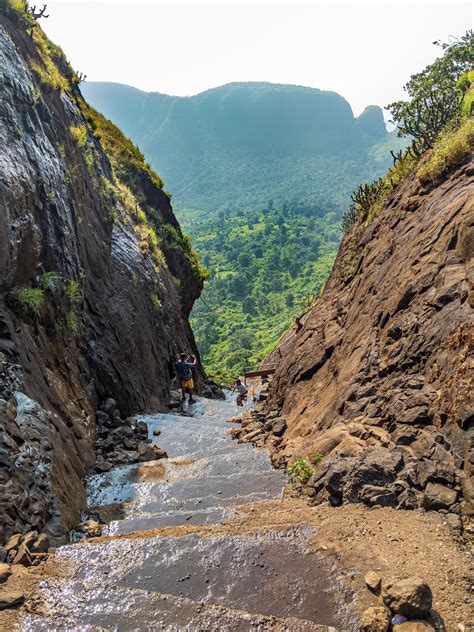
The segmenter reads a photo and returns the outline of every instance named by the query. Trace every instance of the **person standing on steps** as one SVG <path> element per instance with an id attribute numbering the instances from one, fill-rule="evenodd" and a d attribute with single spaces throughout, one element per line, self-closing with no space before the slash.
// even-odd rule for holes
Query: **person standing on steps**
<path id="1" fill-rule="evenodd" d="M 189 404 L 194 403 L 193 394 L 194 385 L 192 372 L 197 362 L 195 356 L 193 362 L 187 361 L 187 353 L 181 353 L 179 361 L 175 365 L 177 376 L 181 386 L 182 392 L 182 402 L 184 403 L 187 390 L 189 397 Z"/>
<path id="2" fill-rule="evenodd" d="M 197 359 L 195 355 L 191 354 L 189 355 L 188 356 L 187 360 L 192 366 L 192 371 L 193 387 L 194 393 L 198 393 L 199 391 L 198 377 L 197 368 Z"/>
<path id="3" fill-rule="evenodd" d="M 235 391 L 237 392 L 237 397 L 236 402 L 237 406 L 243 406 L 247 399 L 248 390 L 245 384 L 242 383 L 240 379 L 237 379 L 235 384 L 231 388 L 231 394 Z"/>

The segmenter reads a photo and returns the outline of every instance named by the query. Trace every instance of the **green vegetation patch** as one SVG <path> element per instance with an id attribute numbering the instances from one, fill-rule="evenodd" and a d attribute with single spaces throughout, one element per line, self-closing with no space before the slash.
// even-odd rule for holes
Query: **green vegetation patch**
<path id="1" fill-rule="evenodd" d="M 70 126 L 70 131 L 71 135 L 76 143 L 78 147 L 84 147 L 87 141 L 87 127 L 84 125 L 80 125 L 76 126 Z"/>
<path id="2" fill-rule="evenodd" d="M 292 482 L 304 484 L 307 483 L 315 471 L 315 468 L 311 466 L 306 458 L 299 458 L 288 466 L 288 473 L 292 480 Z"/>
<path id="3" fill-rule="evenodd" d="M 463 122 L 458 129 L 441 134 L 430 153 L 420 165 L 417 171 L 417 176 L 421 182 L 434 181 L 449 167 L 454 167 L 464 162 L 474 149 L 474 121 L 471 116 Z"/>
<path id="4" fill-rule="evenodd" d="M 203 294 L 193 309 L 191 321 L 206 369 L 218 378 L 229 379 L 241 374 L 245 366 L 257 364 L 271 351 L 278 340 L 292 323 L 296 315 L 312 307 L 332 267 L 340 237 L 340 211 L 329 205 L 303 205 L 278 209 L 270 202 L 266 208 L 252 212 L 224 213 L 192 224 L 193 241 L 205 266 L 211 270 L 211 275 L 204 288 Z"/>
<path id="5" fill-rule="evenodd" d="M 40 288 L 22 287 L 15 290 L 15 295 L 23 310 L 30 315 L 38 315 L 43 304 L 44 300 L 44 289 Z"/>

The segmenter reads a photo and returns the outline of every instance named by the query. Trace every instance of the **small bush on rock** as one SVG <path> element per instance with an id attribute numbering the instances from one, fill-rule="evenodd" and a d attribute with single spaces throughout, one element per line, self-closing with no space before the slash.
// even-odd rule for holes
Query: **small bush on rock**
<path id="1" fill-rule="evenodd" d="M 300 458 L 290 464 L 288 468 L 288 472 L 293 482 L 305 484 L 315 472 L 315 469 L 311 466 L 306 458 Z"/>
<path id="2" fill-rule="evenodd" d="M 44 300 L 44 290 L 40 288 L 34 288 L 24 287 L 16 290 L 15 295 L 24 311 L 32 315 L 37 315 L 39 312 Z"/>
<path id="3" fill-rule="evenodd" d="M 58 274 L 54 271 L 50 271 L 43 274 L 40 279 L 40 284 L 43 289 L 53 291 L 57 286 L 59 282 L 60 278 Z"/>
<path id="4" fill-rule="evenodd" d="M 323 460 L 324 456 L 323 454 L 319 453 L 313 453 L 310 458 L 311 463 L 315 466 L 319 465 L 319 463 Z"/>
<path id="5" fill-rule="evenodd" d="M 80 303 L 81 299 L 81 295 L 79 287 L 79 283 L 73 279 L 69 279 L 66 284 L 66 293 L 72 306 L 76 306 Z"/>
<path id="6" fill-rule="evenodd" d="M 84 125 L 80 125 L 78 126 L 71 126 L 70 129 L 71 136 L 72 136 L 78 147 L 82 147 L 86 144 L 87 140 L 87 127 Z"/>
<path id="7" fill-rule="evenodd" d="M 417 171 L 417 175 L 421 182 L 433 181 L 443 173 L 448 167 L 460 164 L 470 155 L 474 148 L 474 120 L 469 118 L 455 131 L 442 134 L 434 146 L 430 155 Z"/>

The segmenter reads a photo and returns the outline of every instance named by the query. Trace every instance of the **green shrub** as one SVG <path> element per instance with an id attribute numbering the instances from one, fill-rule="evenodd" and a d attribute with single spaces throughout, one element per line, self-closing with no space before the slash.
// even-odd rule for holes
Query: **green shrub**
<path id="1" fill-rule="evenodd" d="M 313 465 L 316 466 L 324 459 L 324 454 L 318 453 L 316 452 L 311 455 L 310 460 Z"/>
<path id="2" fill-rule="evenodd" d="M 299 458 L 288 466 L 288 473 L 292 480 L 292 482 L 302 483 L 303 484 L 307 483 L 310 478 L 314 473 L 315 469 L 311 466 L 306 458 Z"/>
<path id="3" fill-rule="evenodd" d="M 413 140 L 409 150 L 415 157 L 419 157 L 426 151 L 432 148 L 440 135 L 448 125 L 459 120 L 465 84 L 459 82 L 463 75 L 472 69 L 474 38 L 473 30 L 468 30 L 463 36 L 448 43 L 433 42 L 442 48 L 444 54 L 422 71 L 412 76 L 404 88 L 409 97 L 409 101 L 397 101 L 386 106 L 391 111 L 394 121 L 398 126 L 399 136 L 410 136 Z"/>
<path id="4" fill-rule="evenodd" d="M 350 228 L 353 225 L 357 222 L 358 218 L 358 213 L 356 205 L 352 203 L 348 208 L 343 214 L 341 222 L 341 228 L 345 234 Z"/>
<path id="5" fill-rule="evenodd" d="M 35 21 L 29 9 L 29 5 L 27 0 L 6 0 L 4 7 L 0 7 L 4 9 L 9 17 L 27 29 L 32 28 L 35 23 Z"/>
<path id="6" fill-rule="evenodd" d="M 53 291 L 57 286 L 60 280 L 60 276 L 54 271 L 50 271 L 43 274 L 40 279 L 40 284 L 43 289 Z"/>
<path id="7" fill-rule="evenodd" d="M 81 294 L 78 282 L 74 279 L 69 279 L 66 283 L 66 293 L 72 306 L 76 306 L 80 303 L 81 299 Z"/>
<path id="8" fill-rule="evenodd" d="M 151 295 L 151 299 L 154 306 L 157 310 L 161 309 L 162 305 L 162 303 L 160 299 L 156 293 L 152 293 Z"/>
<path id="9" fill-rule="evenodd" d="M 59 47 L 50 42 L 43 31 L 39 28 L 33 29 L 33 40 L 36 46 L 36 49 L 41 59 L 42 64 L 30 57 L 30 67 L 37 76 L 42 84 L 47 85 L 54 89 L 62 91 L 66 91 L 70 90 L 70 85 L 68 79 L 63 75 L 59 69 L 58 62 L 67 62 L 64 55 Z"/>
<path id="10" fill-rule="evenodd" d="M 72 310 L 67 313 L 66 318 L 66 324 L 69 330 L 76 334 L 80 332 L 81 328 L 81 323 L 75 311 Z"/>
<path id="11" fill-rule="evenodd" d="M 462 163 L 471 153 L 474 149 L 474 120 L 468 117 L 457 130 L 442 134 L 434 146 L 431 152 L 417 170 L 417 176 L 421 182 L 434 181 L 448 168 Z"/>
<path id="12" fill-rule="evenodd" d="M 76 126 L 70 126 L 70 131 L 71 135 L 76 143 L 78 147 L 84 147 L 87 141 L 87 127 L 84 125 L 80 125 Z"/>
<path id="13" fill-rule="evenodd" d="M 44 290 L 40 288 L 23 287 L 16 290 L 15 295 L 24 311 L 32 315 L 36 315 L 40 312 L 44 299 Z"/>

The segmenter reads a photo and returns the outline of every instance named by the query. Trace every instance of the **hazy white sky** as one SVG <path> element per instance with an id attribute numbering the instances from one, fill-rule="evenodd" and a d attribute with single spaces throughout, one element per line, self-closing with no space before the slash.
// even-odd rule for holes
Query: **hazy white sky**
<path id="1" fill-rule="evenodd" d="M 473 3 L 463 1 L 408 1 L 389 2 L 382 0 L 369 2 L 308 0 L 304 2 L 243 0 L 239 2 L 223 0 L 211 2 L 150 0 L 146 2 L 117 1 L 51 0 L 48 4 L 49 19 L 40 21 L 48 35 L 63 48 L 74 68 L 87 74 L 88 80 L 121 82 L 142 89 L 177 95 L 190 95 L 232 81 L 264 81 L 298 84 L 336 91 L 345 97 L 358 115 L 368 104 L 384 105 L 403 96 L 402 87 L 411 74 L 421 69 L 439 54 L 439 49 L 431 44 L 436 39 L 446 40 L 450 35 L 459 35 L 473 25 Z"/>

